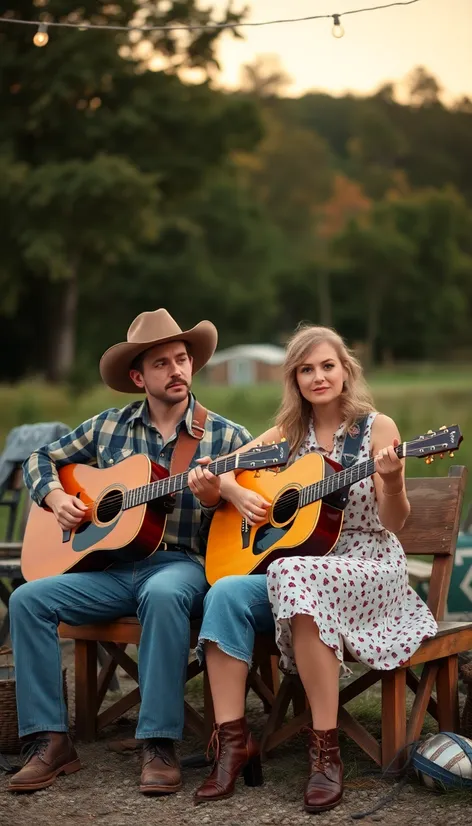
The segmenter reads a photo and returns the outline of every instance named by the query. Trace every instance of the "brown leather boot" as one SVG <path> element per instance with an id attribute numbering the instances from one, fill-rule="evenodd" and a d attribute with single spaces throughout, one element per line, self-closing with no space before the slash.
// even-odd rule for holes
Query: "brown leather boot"
<path id="1" fill-rule="evenodd" d="M 22 769 L 11 777 L 7 789 L 11 792 L 22 792 L 39 790 L 52 785 L 57 776 L 63 773 L 70 774 L 81 769 L 81 765 L 77 754 L 68 734 L 60 732 L 43 732 L 27 745 L 25 756 L 25 763 Z"/>
<path id="2" fill-rule="evenodd" d="M 259 747 L 248 730 L 245 718 L 240 719 L 214 726 L 212 737 L 209 744 L 208 751 L 213 747 L 215 755 L 215 760 L 211 774 L 197 790 L 195 794 L 195 804 L 221 799 L 233 795 L 236 781 L 242 770 L 246 786 L 257 786 L 262 785 L 263 781 Z"/>
<path id="3" fill-rule="evenodd" d="M 312 813 L 322 812 L 333 808 L 341 802 L 343 791 L 343 766 L 340 756 L 338 741 L 338 728 L 324 731 L 320 730 L 311 730 L 309 747 L 310 775 L 305 789 L 304 804 L 305 811 Z"/>
<path id="4" fill-rule="evenodd" d="M 182 783 L 180 763 L 175 751 L 174 743 L 171 739 L 163 738 L 144 740 L 142 770 L 140 784 L 140 792 L 147 794 L 169 794 L 174 793 L 181 789 Z"/>

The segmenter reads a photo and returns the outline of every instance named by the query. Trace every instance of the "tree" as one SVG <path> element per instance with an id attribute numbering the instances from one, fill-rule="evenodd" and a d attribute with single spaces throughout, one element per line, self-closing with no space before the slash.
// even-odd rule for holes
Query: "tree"
<path id="1" fill-rule="evenodd" d="M 416 106 L 430 106 L 440 102 L 441 87 L 435 77 L 429 73 L 424 67 L 416 67 L 410 74 L 407 79 L 410 99 L 411 103 Z"/>
<path id="2" fill-rule="evenodd" d="M 213 91 L 208 83 L 185 86 L 174 72 L 186 66 L 204 66 L 211 63 L 218 30 L 196 30 L 184 38 L 174 32 L 149 34 L 153 50 L 171 58 L 173 74 L 150 71 L 131 37 L 98 31 L 52 30 L 46 49 L 33 48 L 28 26 L 0 26 L 0 67 L 3 82 L 0 91 L 0 153 L 9 172 L 0 190 L 8 216 L 8 267 L 2 266 L 1 276 L 5 297 L 1 311 L 19 312 L 20 303 L 29 304 L 28 294 L 39 292 L 51 337 L 48 353 L 32 352 L 30 368 L 46 369 L 51 378 L 64 378 L 72 368 L 80 293 L 105 293 L 110 280 L 123 265 L 132 269 L 140 248 L 150 244 L 166 221 L 177 216 L 187 197 L 205 186 L 213 171 L 226 163 L 230 151 L 251 148 L 262 134 L 253 102 Z M 141 23 L 205 23 L 212 19 L 210 11 L 202 11 L 194 0 L 173 1 L 164 13 L 156 4 L 129 0 L 119 6 L 86 2 L 73 10 L 62 0 L 50 0 L 41 7 L 40 18 L 124 24 L 136 19 Z M 22 0 L 13 13 L 31 19 L 38 16 L 34 4 Z M 44 321 L 37 316 L 32 319 L 40 339 Z M 224 19 L 237 20 L 229 8 Z"/>
<path id="3" fill-rule="evenodd" d="M 287 74 L 282 65 L 278 55 L 258 55 L 252 63 L 243 65 L 241 72 L 241 91 L 251 94 L 263 99 L 271 98 L 276 96 L 280 96 L 292 82 L 292 78 Z"/>

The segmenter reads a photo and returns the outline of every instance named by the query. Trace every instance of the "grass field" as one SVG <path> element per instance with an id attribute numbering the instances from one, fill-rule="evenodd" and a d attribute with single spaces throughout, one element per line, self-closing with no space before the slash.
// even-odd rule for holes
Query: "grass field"
<path id="1" fill-rule="evenodd" d="M 444 366 L 422 365 L 396 371 L 392 369 L 374 372 L 368 377 L 378 409 L 394 418 L 404 439 L 408 440 L 430 429 L 436 429 L 442 425 L 458 424 L 465 439 L 454 459 L 437 460 L 427 467 L 422 461 L 411 459 L 407 465 L 407 474 L 412 476 L 429 475 L 445 475 L 451 463 L 472 466 L 472 388 L 471 371 L 469 367 L 449 369 Z M 2 445 L 9 430 L 18 424 L 39 421 L 63 421 L 72 428 L 87 418 L 110 406 L 122 406 L 132 400 L 131 396 L 115 393 L 99 384 L 80 394 L 65 387 L 46 385 L 40 382 L 27 382 L 12 386 L 0 385 L 0 445 Z M 194 388 L 201 402 L 206 406 L 244 425 L 255 435 L 266 429 L 271 423 L 280 398 L 280 387 L 276 385 L 260 385 L 248 388 L 211 386 L 196 380 Z M 472 501 L 472 479 L 467 490 L 467 502 Z"/>

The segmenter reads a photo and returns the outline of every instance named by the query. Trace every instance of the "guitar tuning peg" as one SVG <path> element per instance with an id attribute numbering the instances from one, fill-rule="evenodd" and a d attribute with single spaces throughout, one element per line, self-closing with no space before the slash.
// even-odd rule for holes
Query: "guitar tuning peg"
<path id="1" fill-rule="evenodd" d="M 425 459 L 425 463 L 428 465 L 432 463 L 434 461 L 433 457 L 430 456 Z"/>
<path id="2" fill-rule="evenodd" d="M 432 430 L 428 430 L 427 433 L 428 435 L 433 433 L 433 432 Z"/>
<path id="3" fill-rule="evenodd" d="M 447 426 L 444 425 L 440 427 L 439 430 L 444 431 L 442 430 L 447 430 Z"/>
<path id="4" fill-rule="evenodd" d="M 440 459 L 443 459 L 444 457 L 444 453 L 440 453 L 439 456 Z"/>
<path id="5" fill-rule="evenodd" d="M 455 452 L 451 451 L 449 453 L 449 457 L 452 458 L 453 458 L 455 454 L 453 453 Z"/>
<path id="6" fill-rule="evenodd" d="M 254 478 L 259 478 L 260 476 L 260 471 L 258 470 L 257 469 L 254 473 Z"/>

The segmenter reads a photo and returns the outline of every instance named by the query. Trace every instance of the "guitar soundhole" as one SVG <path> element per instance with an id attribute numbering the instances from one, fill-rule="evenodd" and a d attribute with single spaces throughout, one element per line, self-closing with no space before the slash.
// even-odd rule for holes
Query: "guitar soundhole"
<path id="1" fill-rule="evenodd" d="M 100 522 L 105 523 L 113 521 L 120 512 L 122 508 L 123 500 L 123 492 L 118 489 L 114 490 L 111 490 L 107 492 L 100 502 L 97 508 L 97 517 Z"/>
<path id="2" fill-rule="evenodd" d="M 298 509 L 299 505 L 300 490 L 293 488 L 285 491 L 276 502 L 273 511 L 272 522 L 275 524 L 285 524 L 292 518 Z"/>

